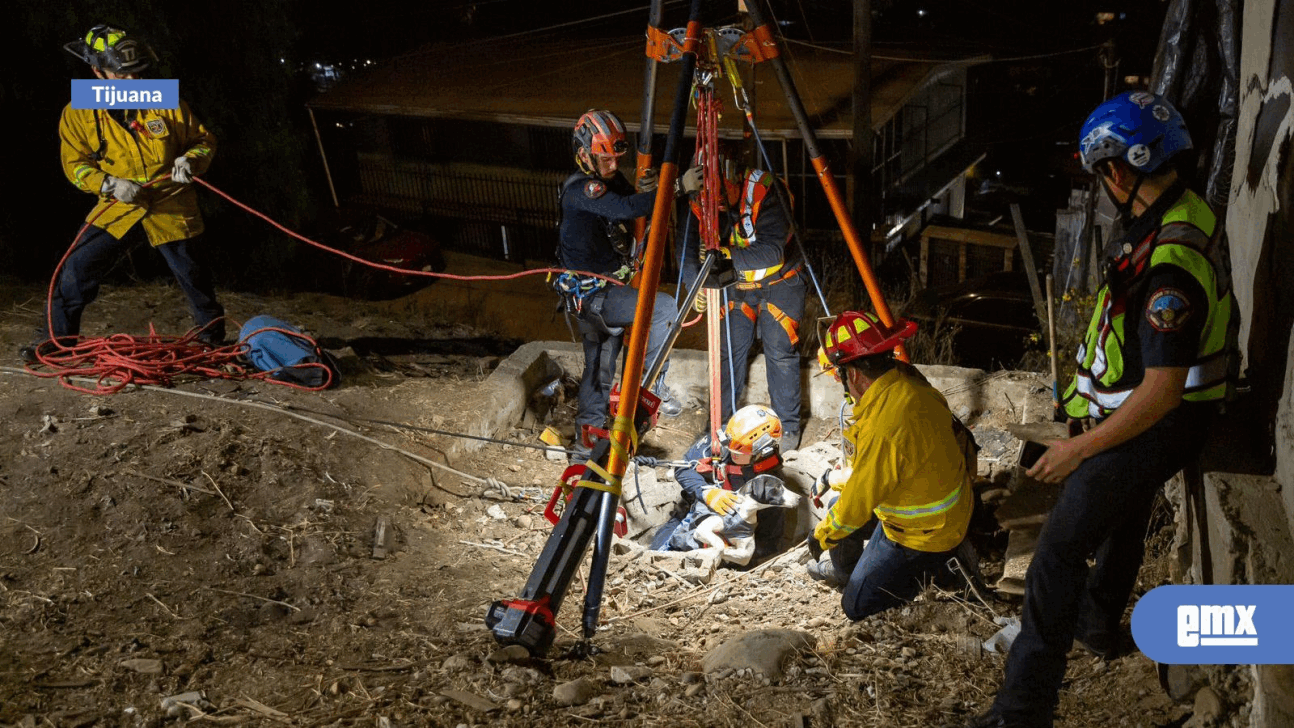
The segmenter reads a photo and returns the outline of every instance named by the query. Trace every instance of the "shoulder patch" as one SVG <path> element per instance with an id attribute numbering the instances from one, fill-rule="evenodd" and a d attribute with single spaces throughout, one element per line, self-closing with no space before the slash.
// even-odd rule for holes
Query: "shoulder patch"
<path id="1" fill-rule="evenodd" d="M 584 185 L 583 189 L 586 196 L 590 199 L 595 199 L 599 198 L 605 194 L 607 190 L 606 184 L 598 180 L 589 180 Z"/>
<path id="2" fill-rule="evenodd" d="M 1171 287 L 1163 287 L 1158 289 L 1150 295 L 1145 311 L 1147 319 L 1154 329 L 1161 332 L 1170 332 L 1180 330 L 1191 316 L 1191 305 L 1184 292 L 1179 289 Z"/>
<path id="3" fill-rule="evenodd" d="M 150 119 L 146 121 L 146 127 L 150 135 L 154 137 L 160 137 L 166 135 L 166 125 L 163 119 Z"/>

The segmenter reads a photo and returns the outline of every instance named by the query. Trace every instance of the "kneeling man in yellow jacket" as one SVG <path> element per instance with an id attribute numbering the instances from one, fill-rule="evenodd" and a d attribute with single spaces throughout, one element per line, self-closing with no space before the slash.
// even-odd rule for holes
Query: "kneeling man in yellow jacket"
<path id="1" fill-rule="evenodd" d="M 870 313 L 846 312 L 835 318 L 824 340 L 825 355 L 836 368 L 854 404 L 852 422 L 844 433 L 847 460 L 853 469 L 838 498 L 808 540 L 810 551 L 816 556 L 829 549 L 835 571 L 845 586 L 841 603 L 847 617 L 857 620 L 912 600 L 929 580 L 947 583 L 953 576 L 947 565 L 965 539 L 972 512 L 973 499 L 964 451 L 955 434 L 955 420 L 943 396 L 910 367 L 894 358 L 894 349 L 917 330 L 915 323 L 899 320 L 891 329 Z M 863 528 L 874 516 L 880 524 L 862 548 Z"/>

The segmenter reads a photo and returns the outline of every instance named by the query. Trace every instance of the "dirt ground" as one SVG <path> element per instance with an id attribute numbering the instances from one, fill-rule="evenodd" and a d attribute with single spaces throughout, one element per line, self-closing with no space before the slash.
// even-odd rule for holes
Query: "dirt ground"
<path id="1" fill-rule="evenodd" d="M 222 293 L 233 319 L 271 313 L 354 350 L 341 388 L 313 394 L 256 382 L 192 381 L 171 391 L 139 390 L 108 396 L 83 395 L 23 373 L 16 352 L 41 316 L 43 292 L 11 284 L 0 298 L 0 578 L 0 723 L 29 726 L 154 725 L 184 721 L 268 725 L 429 725 L 926 726 L 957 725 L 988 705 L 1002 672 L 1003 658 L 977 647 L 998 629 L 993 615 L 1018 615 L 1020 604 L 929 591 L 914 605 L 853 625 L 843 618 L 837 593 L 809 579 L 800 565 L 746 572 L 722 570 L 710 584 L 694 585 L 616 556 L 596 644 L 605 651 L 589 660 L 571 657 L 582 598 L 579 580 L 559 615 L 558 641 L 546 661 L 501 657 L 482 620 L 489 602 L 517 595 L 551 529 L 539 513 L 563 466 L 536 450 L 497 444 L 447 459 L 459 471 L 512 485 L 516 499 L 487 498 L 482 483 L 424 465 L 395 450 L 340 432 L 336 426 L 440 463 L 451 441 L 410 427 L 456 430 L 473 413 L 473 391 L 517 341 L 497 343 L 484 331 L 424 316 L 404 302 L 368 303 L 315 295 L 272 298 Z M 1176 726 L 1190 712 L 1164 696 L 1150 660 L 1137 653 L 1107 663 L 1074 652 L 1061 705 L 1061 726 Z M 179 292 L 168 285 L 114 286 L 87 313 L 84 334 L 181 332 L 189 325 Z M 780 681 L 742 674 L 701 676 L 700 659 L 725 640 L 766 627 L 802 630 L 816 637 L 816 647 L 791 657 Z M 655 431 L 653 444 L 679 457 L 702 417 L 694 412 Z M 559 706 L 554 688 L 587 677 L 591 698 Z M 643 666 L 626 685 L 612 680 L 613 666 Z M 1141 589 L 1162 582 L 1162 564 L 1150 562 Z M 1000 569 L 1000 555 L 989 548 L 985 571 Z M 806 443 L 829 434 L 821 424 L 806 431 Z M 516 442 L 537 443 L 530 431 L 515 431 Z"/>

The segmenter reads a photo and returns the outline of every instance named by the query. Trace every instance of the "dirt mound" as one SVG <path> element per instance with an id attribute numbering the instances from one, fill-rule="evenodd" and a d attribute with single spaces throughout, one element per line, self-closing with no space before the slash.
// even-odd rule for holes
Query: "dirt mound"
<path id="1" fill-rule="evenodd" d="M 550 530 L 539 513 L 563 466 L 535 450 L 495 443 L 450 463 L 464 478 L 338 430 L 351 430 L 425 459 L 444 463 L 448 438 L 376 421 L 455 431 L 473 411 L 471 392 L 503 355 L 498 350 L 454 347 L 452 340 L 477 341 L 488 333 L 392 313 L 404 304 L 364 304 L 314 295 L 287 300 L 227 296 L 231 314 L 273 313 L 322 337 L 440 342 L 412 352 L 368 342 L 341 388 L 315 395 L 259 383 L 193 382 L 171 391 L 138 390 L 107 397 L 83 396 L 26 375 L 0 374 L 0 715 L 0 722 L 27 725 L 154 725 L 196 717 L 216 723 L 310 725 L 564 725 L 612 720 L 633 725 L 867 725 L 924 726 L 958 722 L 987 704 L 1001 675 L 1002 658 L 978 648 L 998 628 L 992 616 L 1018 613 L 1018 606 L 932 591 L 912 606 L 853 625 L 842 618 L 836 593 L 810 580 L 801 566 L 779 562 L 748 572 L 724 571 L 698 585 L 626 553 L 613 557 L 595 658 L 569 656 L 578 629 L 582 577 L 569 594 L 550 661 L 500 653 L 482 622 L 487 603 L 519 592 Z M 1065 725 L 1164 724 L 1183 715 L 1158 689 L 1152 663 L 1137 654 L 1108 663 L 1076 657 L 1061 707 Z M 814 648 L 793 650 L 776 681 L 744 671 L 702 673 L 702 658 L 722 642 L 761 629 L 796 629 L 814 635 Z M 186 326 L 180 298 L 167 287 L 111 290 L 92 310 L 86 333 L 145 330 L 148 319 L 176 333 Z M 39 316 L 36 292 L 9 292 L 10 315 L 0 329 L 0 352 L 15 352 Z M 680 455 L 700 419 L 661 427 L 656 445 Z M 486 476 L 507 482 L 516 498 L 487 497 Z M 511 435 L 530 444 L 532 432 Z"/>

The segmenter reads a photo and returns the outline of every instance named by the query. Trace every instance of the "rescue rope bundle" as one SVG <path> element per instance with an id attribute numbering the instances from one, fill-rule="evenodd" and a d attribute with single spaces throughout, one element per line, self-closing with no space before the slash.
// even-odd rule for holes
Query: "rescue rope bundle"
<path id="1" fill-rule="evenodd" d="M 107 337 L 58 337 L 35 347 L 36 365 L 26 364 L 27 371 L 39 377 L 56 379 L 66 388 L 89 394 L 112 394 L 129 385 L 171 386 L 177 377 L 254 379 L 308 391 L 319 391 L 332 385 L 331 371 L 322 385 L 311 387 L 275 378 L 276 371 L 258 371 L 244 364 L 248 338 L 263 331 L 275 331 L 301 339 L 315 347 L 315 341 L 298 333 L 269 327 L 252 332 L 236 344 L 214 347 L 201 341 L 202 329 L 194 329 L 179 337 L 158 335 L 151 325 L 149 335 L 142 337 L 125 334 L 114 334 Z M 525 276 L 556 274 L 578 276 L 584 280 L 601 279 L 602 284 L 625 285 L 620 280 L 600 274 L 549 267 L 525 270 L 513 274 L 467 276 L 430 271 L 410 270 L 371 261 L 325 245 L 289 229 L 263 213 L 239 201 L 200 177 L 194 177 L 194 181 L 293 238 L 325 251 L 369 267 L 393 273 L 468 281 L 495 281 L 517 279 Z M 83 225 L 54 270 L 47 292 L 45 313 L 47 330 L 52 331 L 52 300 L 62 269 L 92 224 L 116 204 L 114 200 Z M 90 378 L 99 383 L 92 389 L 75 383 L 73 378 Z M 143 186 L 148 187 L 170 178 L 168 173 Z M 323 364 L 304 364 L 298 366 L 319 367 Z"/>

